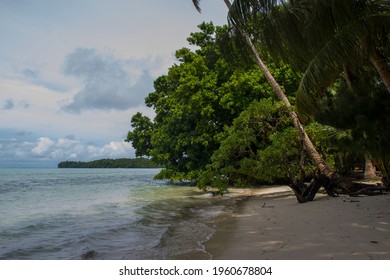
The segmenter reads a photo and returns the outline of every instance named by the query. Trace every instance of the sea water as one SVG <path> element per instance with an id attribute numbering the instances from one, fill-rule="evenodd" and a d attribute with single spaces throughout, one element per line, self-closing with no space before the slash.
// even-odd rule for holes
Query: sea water
<path id="1" fill-rule="evenodd" d="M 196 187 L 171 185 L 164 181 L 153 181 L 153 176 L 158 173 L 159 169 L 0 169 L 0 259 L 81 259 L 85 258 L 102 259 L 205 259 L 211 258 L 202 244 L 209 239 L 215 231 L 217 222 L 227 213 L 233 209 L 233 204 L 222 199 L 215 199 L 199 191 Z"/>

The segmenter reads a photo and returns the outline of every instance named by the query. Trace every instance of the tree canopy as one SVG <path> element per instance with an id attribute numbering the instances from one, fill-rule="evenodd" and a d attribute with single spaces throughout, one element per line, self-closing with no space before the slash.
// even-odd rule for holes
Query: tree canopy
<path id="1" fill-rule="evenodd" d="M 167 75 L 161 76 L 154 83 L 155 91 L 149 94 L 145 103 L 156 111 L 155 119 L 151 120 L 139 113 L 133 116 L 131 122 L 133 130 L 128 133 L 127 141 L 131 141 L 139 154 L 151 156 L 154 161 L 166 167 L 157 177 L 175 180 L 198 180 L 199 176 L 211 162 L 213 153 L 219 149 L 222 141 L 229 135 L 229 128 L 237 117 L 255 101 L 266 99 L 274 100 L 272 89 L 262 74 L 253 64 L 236 63 L 234 56 L 241 57 L 240 53 L 225 55 L 226 40 L 231 40 L 229 44 L 234 44 L 234 40 L 227 35 L 229 31 L 227 27 L 216 27 L 210 23 L 204 23 L 199 26 L 200 32 L 192 33 L 188 40 L 193 45 L 199 48 L 195 50 L 184 48 L 177 51 L 176 56 L 179 63 L 172 66 Z M 299 81 L 299 75 L 293 72 L 290 67 L 280 62 L 271 64 L 271 70 L 276 77 L 283 82 L 282 86 L 290 92 L 294 93 Z"/>
<path id="2" fill-rule="evenodd" d="M 390 70 L 388 59 L 390 52 L 390 5 L 388 0 L 317 0 L 313 1 L 303 0 L 286 1 L 236 0 L 229 14 L 230 20 L 234 25 L 240 24 L 245 26 L 255 42 L 267 47 L 268 51 L 274 56 L 279 57 L 304 73 L 299 88 L 298 103 L 301 113 L 311 113 L 316 110 L 313 102 L 313 98 L 319 97 L 321 93 L 335 81 L 340 73 L 349 69 L 358 68 L 363 64 L 370 62 L 378 72 L 382 81 L 390 94 Z"/>
<path id="3" fill-rule="evenodd" d="M 387 83 L 389 63 L 389 5 L 387 1 L 344 0 L 255 1 L 235 0 L 230 8 L 229 15 L 231 24 L 239 30 L 225 26 L 217 27 L 210 23 L 199 24 L 200 31 L 191 34 L 187 41 L 194 47 L 176 50 L 177 63 L 170 67 L 167 75 L 159 76 L 154 83 L 154 91 L 147 96 L 144 102 L 156 112 L 153 119 L 138 113 L 131 118 L 131 127 L 126 140 L 133 143 L 137 156 L 150 156 L 153 161 L 165 167 L 156 177 L 161 179 L 197 181 L 201 189 L 212 185 L 223 191 L 229 185 L 246 185 L 250 184 L 301 181 L 305 178 L 315 176 L 319 168 L 314 156 L 307 157 L 311 150 L 301 133 L 310 135 L 312 147 L 318 150 L 321 160 L 325 159 L 328 166 L 344 174 L 352 171 L 357 162 L 371 159 L 380 167 L 385 183 L 390 185 L 390 147 L 388 137 L 390 98 Z M 258 54 L 258 49 L 267 64 L 266 72 L 256 66 Z M 299 107 L 305 118 L 305 131 L 294 112 L 295 106 Z M 241 48 L 240 37 L 245 37 L 246 42 L 252 49 L 252 54 Z M 276 80 L 283 97 L 278 99 L 274 93 Z M 198 8 L 199 1 L 194 1 Z"/>
<path id="4" fill-rule="evenodd" d="M 156 168 L 160 167 L 149 159 L 145 158 L 137 158 L 133 159 L 127 158 L 123 158 L 119 159 L 103 159 L 86 162 L 76 161 L 63 161 L 58 164 L 58 168 Z"/>
<path id="5" fill-rule="evenodd" d="M 303 75 L 298 89 L 297 106 L 302 118 L 313 117 L 321 122 L 335 126 L 340 129 L 340 125 L 353 143 L 352 147 L 359 147 L 362 153 L 376 161 L 382 172 L 386 184 L 390 183 L 389 141 L 382 141 L 387 138 L 387 131 L 381 131 L 378 126 L 387 127 L 387 107 L 380 106 L 378 102 L 386 105 L 390 89 L 390 5 L 388 0 L 317 0 L 313 1 L 303 0 L 285 1 L 235 0 L 229 13 L 229 18 L 232 25 L 244 26 L 254 43 L 271 53 L 271 57 L 277 57 L 290 64 L 294 70 L 302 71 Z M 339 107 L 329 108 L 350 98 L 347 107 L 355 106 L 353 110 L 341 112 Z M 368 113 L 368 109 L 359 106 L 365 102 L 369 104 L 377 104 L 376 110 Z M 333 115 L 342 120 L 350 119 L 344 123 L 331 121 Z M 319 117 L 321 110 L 326 110 L 328 115 Z M 325 100 L 332 101 L 332 105 L 325 106 Z"/>

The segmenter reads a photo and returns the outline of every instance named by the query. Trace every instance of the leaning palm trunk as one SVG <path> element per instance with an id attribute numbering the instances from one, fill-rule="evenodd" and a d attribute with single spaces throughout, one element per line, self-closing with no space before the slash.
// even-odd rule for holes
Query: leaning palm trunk
<path id="1" fill-rule="evenodd" d="M 332 173 L 328 166 L 316 149 L 304 129 L 297 115 L 293 110 L 291 104 L 283 91 L 262 60 L 256 48 L 247 32 L 242 27 L 240 24 L 236 24 L 237 29 L 249 47 L 255 59 L 256 63 L 279 98 L 284 104 L 287 109 L 300 138 L 307 152 L 318 169 L 320 174 L 319 179 L 309 188 L 305 190 L 302 190 L 299 185 L 291 185 L 291 187 L 294 191 L 299 202 L 305 202 L 313 200 L 318 189 L 323 185 L 329 195 L 334 197 L 334 193 L 329 183 Z M 229 0 L 224 0 L 229 12 L 232 6 Z M 199 4 L 199 0 L 193 0 L 193 2 L 198 11 L 200 11 Z"/>
<path id="2" fill-rule="evenodd" d="M 303 127 L 297 115 L 293 110 L 291 104 L 283 91 L 262 60 L 256 48 L 246 31 L 238 25 L 237 29 L 244 38 L 250 49 L 255 59 L 256 63 L 279 98 L 284 104 L 287 109 L 290 116 L 293 121 L 294 126 L 297 131 L 301 141 L 303 142 L 305 149 L 318 169 L 320 174 L 319 178 L 307 188 L 302 184 L 298 184 L 293 183 L 290 185 L 294 192 L 299 203 L 311 201 L 313 200 L 320 187 L 323 186 L 329 196 L 335 196 L 333 189 L 330 184 L 330 180 L 333 174 L 326 163 L 316 149 Z M 231 5 L 228 0 L 224 0 L 230 10 Z"/>
<path id="3" fill-rule="evenodd" d="M 317 168 L 319 169 L 320 173 L 327 177 L 331 177 L 331 172 L 329 168 L 318 152 L 315 148 L 312 142 L 305 131 L 297 115 L 293 110 L 291 104 L 283 91 L 264 63 L 261 59 L 252 41 L 247 33 L 243 29 L 238 26 L 237 28 L 243 37 L 250 48 L 255 58 L 256 63 L 261 70 L 263 74 L 274 90 L 278 97 L 285 105 L 288 110 L 289 114 L 293 121 L 294 126 L 297 130 L 300 138 L 303 142 L 305 148 L 308 153 L 312 159 Z"/>
<path id="4" fill-rule="evenodd" d="M 388 59 L 380 55 L 376 54 L 371 56 L 371 61 L 377 70 L 379 74 L 389 93 L 390 93 L 390 71 L 388 67 Z"/>

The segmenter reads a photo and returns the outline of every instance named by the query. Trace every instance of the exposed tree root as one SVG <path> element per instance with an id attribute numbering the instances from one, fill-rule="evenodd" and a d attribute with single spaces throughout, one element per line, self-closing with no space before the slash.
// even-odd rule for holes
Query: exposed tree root
<path id="1" fill-rule="evenodd" d="M 366 195 L 368 196 L 379 195 L 384 194 L 390 191 L 390 188 L 386 187 L 385 187 L 381 184 L 370 184 L 359 182 L 353 182 L 352 187 L 351 185 L 349 195 L 352 196 Z"/>
<path id="2" fill-rule="evenodd" d="M 385 194 L 390 192 L 390 186 L 384 186 L 383 183 L 370 183 L 353 181 L 353 179 L 349 178 L 340 178 L 336 176 L 332 176 L 332 179 L 325 176 L 319 175 L 318 178 L 314 179 L 311 183 L 307 184 L 300 182 L 295 182 L 290 184 L 290 188 L 294 191 L 296 197 L 299 203 L 303 203 L 308 202 L 314 200 L 316 194 L 317 194 L 321 187 L 323 187 L 328 195 L 333 197 L 339 194 L 346 194 L 355 197 L 361 195 L 368 195 L 368 196 Z"/>

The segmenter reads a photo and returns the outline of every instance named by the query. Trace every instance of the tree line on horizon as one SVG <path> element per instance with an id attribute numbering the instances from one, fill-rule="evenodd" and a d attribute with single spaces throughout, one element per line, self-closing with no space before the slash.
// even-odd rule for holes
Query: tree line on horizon
<path id="1" fill-rule="evenodd" d="M 196 50 L 185 48 L 176 51 L 177 63 L 170 68 L 167 75 L 159 76 L 154 83 L 155 90 L 145 100 L 146 105 L 154 109 L 156 115 L 153 120 L 137 112 L 131 119 L 132 130 L 128 134 L 127 141 L 132 142 L 138 156 L 151 156 L 153 161 L 166 167 L 155 177 L 173 180 L 195 180 L 201 188 L 216 187 L 222 191 L 232 185 L 250 185 L 264 183 L 286 182 L 293 186 L 300 202 L 312 200 L 319 187 L 324 186 L 330 195 L 334 194 L 335 174 L 349 175 L 357 164 L 364 166 L 374 162 L 381 172 L 382 180 L 385 186 L 390 185 L 390 134 L 389 53 L 390 5 L 388 1 L 347 0 L 245 1 L 236 0 L 232 3 L 225 1 L 229 10 L 229 26 L 216 27 L 211 23 L 202 23 L 199 27 L 200 31 L 191 33 L 188 41 Z M 308 192 L 301 189 L 303 180 L 314 177 L 318 183 Z M 192 1 L 199 7 L 200 1 Z"/>
<path id="2" fill-rule="evenodd" d="M 118 159 L 101 159 L 87 162 L 77 161 L 63 161 L 58 164 L 58 168 L 158 168 L 162 166 L 160 166 L 149 159 L 145 158 L 122 158 Z"/>

